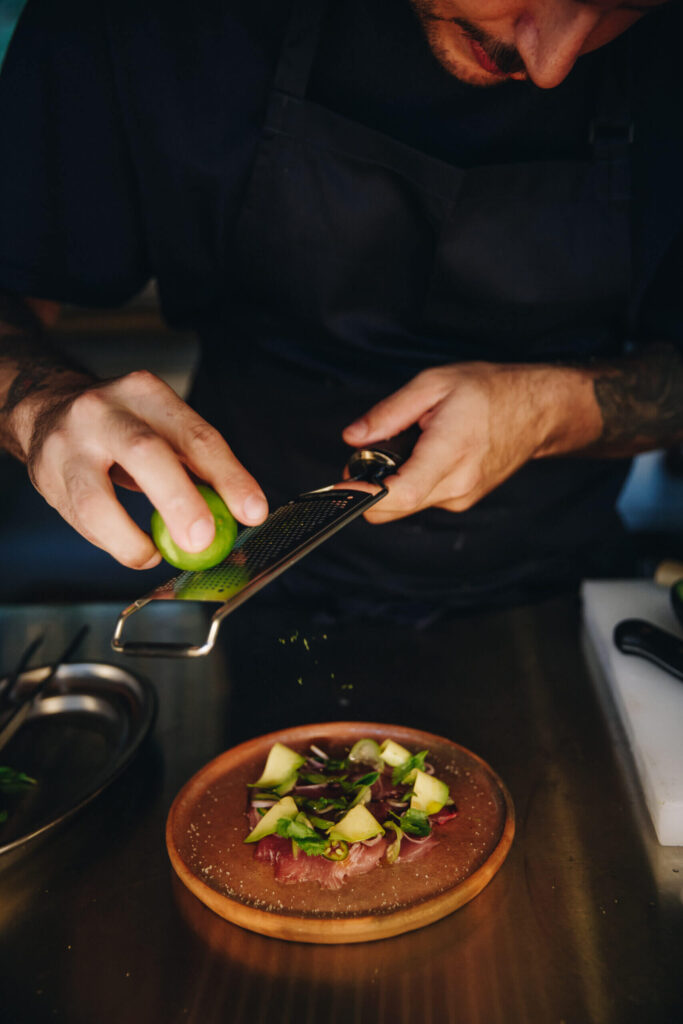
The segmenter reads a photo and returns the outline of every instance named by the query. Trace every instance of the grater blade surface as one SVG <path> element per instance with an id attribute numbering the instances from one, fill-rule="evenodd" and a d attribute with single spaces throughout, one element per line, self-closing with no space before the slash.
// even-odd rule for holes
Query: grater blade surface
<path id="1" fill-rule="evenodd" d="M 203 571 L 185 571 L 158 587 L 149 595 L 150 599 L 209 601 L 226 603 L 256 582 L 266 583 L 376 501 L 378 496 L 352 490 L 332 490 L 305 494 L 272 512 L 262 524 L 242 530 L 229 556 L 217 566 Z"/>
<path id="2" fill-rule="evenodd" d="M 378 481 L 379 490 L 375 493 L 331 487 L 303 494 L 270 514 L 263 524 L 242 530 L 229 556 L 219 565 L 207 570 L 182 572 L 126 608 L 119 617 L 112 641 L 114 650 L 141 655 L 196 656 L 206 654 L 212 648 L 222 619 L 319 544 L 375 503 L 387 493 L 385 486 Z M 125 620 L 149 602 L 158 600 L 178 600 L 220 603 L 220 607 L 214 612 L 206 641 L 200 646 L 178 643 L 122 641 L 122 633 Z"/>

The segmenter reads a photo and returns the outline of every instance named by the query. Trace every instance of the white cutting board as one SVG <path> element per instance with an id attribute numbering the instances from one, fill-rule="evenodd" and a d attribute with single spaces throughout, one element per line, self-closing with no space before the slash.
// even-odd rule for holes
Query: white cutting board
<path id="1" fill-rule="evenodd" d="M 683 633 L 669 603 L 669 589 L 641 579 L 614 581 L 585 581 L 582 586 L 583 610 L 587 638 L 596 656 L 631 748 L 632 755 L 659 842 L 666 846 L 683 846 L 683 683 L 640 657 L 622 654 L 614 645 L 612 635 L 616 623 L 625 618 L 643 618 L 682 637 Z"/>

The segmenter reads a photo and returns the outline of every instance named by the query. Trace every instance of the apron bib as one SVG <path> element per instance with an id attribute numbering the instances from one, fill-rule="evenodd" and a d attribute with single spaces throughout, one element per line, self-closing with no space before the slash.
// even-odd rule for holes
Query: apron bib
<path id="1" fill-rule="evenodd" d="M 337 481 L 349 451 L 339 436 L 344 425 L 426 367 L 472 359 L 515 362 L 610 357 L 619 354 L 630 326 L 625 321 L 631 283 L 629 90 L 617 78 L 617 58 L 623 48 L 612 45 L 590 132 L 591 158 L 460 168 L 436 159 L 308 100 L 307 87 L 326 4 L 318 0 L 295 2 L 247 192 L 231 248 L 232 288 L 223 323 L 204 335 L 206 358 L 197 380 L 193 403 L 219 428 L 277 505 L 303 490 Z M 434 509 L 379 528 L 358 521 L 285 575 L 289 584 L 311 593 L 331 591 L 364 601 L 457 607 L 504 601 L 590 571 L 590 553 L 618 528 L 614 505 L 628 468 L 623 462 L 560 458 L 531 462 L 469 511 L 456 514 Z"/>

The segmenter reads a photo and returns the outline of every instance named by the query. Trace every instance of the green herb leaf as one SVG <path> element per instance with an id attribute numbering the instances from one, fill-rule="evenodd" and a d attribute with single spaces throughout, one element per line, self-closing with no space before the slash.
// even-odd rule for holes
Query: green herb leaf
<path id="1" fill-rule="evenodd" d="M 328 809 L 332 809 L 345 810 L 347 806 L 347 801 L 343 799 L 322 796 L 311 800 L 306 800 L 302 801 L 303 805 L 308 808 L 317 813 L 321 813 Z"/>
<path id="2" fill-rule="evenodd" d="M 320 817 L 312 815 L 310 818 L 311 824 L 316 828 L 321 829 L 326 831 L 333 823 L 332 819 L 327 819 Z"/>
<path id="3" fill-rule="evenodd" d="M 305 772 L 307 773 L 300 772 L 298 776 L 298 783 L 311 784 L 326 784 L 329 780 L 327 776 L 321 773 L 315 772 Z"/>
<path id="4" fill-rule="evenodd" d="M 426 812 L 413 809 L 408 809 L 399 819 L 399 824 L 403 831 L 409 835 L 417 837 L 429 836 L 431 832 L 431 825 Z"/>
<path id="5" fill-rule="evenodd" d="M 277 835 L 290 839 L 308 855 L 320 855 L 329 847 L 329 838 L 321 836 L 310 826 L 303 821 L 296 819 L 280 818 L 277 824 L 276 831 Z"/>
<path id="6" fill-rule="evenodd" d="M 394 768 L 392 775 L 392 781 L 394 785 L 399 785 L 416 769 L 424 771 L 425 761 L 428 754 L 428 750 L 423 750 L 408 759 L 408 760 Z"/>
<path id="7" fill-rule="evenodd" d="M 36 784 L 36 780 L 25 773 L 6 766 L 0 766 L 0 790 L 9 792 Z"/>
<path id="8" fill-rule="evenodd" d="M 367 774 L 362 777 L 355 782 L 355 786 L 361 788 L 359 787 L 371 786 L 378 780 L 379 776 L 379 772 L 375 771 Z"/>

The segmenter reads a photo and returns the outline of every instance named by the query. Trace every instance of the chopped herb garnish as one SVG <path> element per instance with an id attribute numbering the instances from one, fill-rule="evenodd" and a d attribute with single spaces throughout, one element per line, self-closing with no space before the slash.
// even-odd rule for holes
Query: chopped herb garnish
<path id="1" fill-rule="evenodd" d="M 294 819 L 281 818 L 277 823 L 276 834 L 282 837 L 290 839 L 308 855 L 321 855 L 330 845 L 329 838 L 320 836 L 313 828 L 298 818 Z"/>
<path id="2" fill-rule="evenodd" d="M 392 781 L 394 785 L 398 785 L 404 782 L 413 771 L 417 770 L 424 771 L 425 761 L 428 754 L 428 750 L 424 750 L 411 757 L 405 762 L 394 768 L 392 776 Z"/>
<path id="3" fill-rule="evenodd" d="M 445 783 L 424 773 L 428 750 L 413 754 L 394 743 L 393 766 L 383 760 L 376 763 L 374 754 L 379 748 L 375 740 L 361 739 L 353 746 L 348 758 L 332 758 L 319 748 L 311 746 L 315 759 L 304 763 L 302 756 L 285 747 L 288 757 L 285 769 L 294 764 L 294 771 L 287 775 L 262 774 L 261 786 L 253 782 L 252 803 L 265 805 L 255 808 L 261 816 L 272 815 L 267 823 L 270 831 L 260 834 L 276 834 L 290 842 L 293 855 L 322 856 L 329 860 L 344 860 L 355 845 L 386 831 L 385 846 L 379 851 L 390 865 L 399 860 L 403 838 L 418 839 L 430 836 L 433 827 L 428 814 L 432 806 L 443 807 L 448 799 L 448 791 Z M 380 779 L 386 790 L 390 778 L 392 787 L 383 799 L 391 798 L 382 816 L 390 818 L 381 825 L 370 810 L 384 807 L 372 802 L 372 788 Z M 273 806 L 286 791 L 289 803 L 286 810 L 296 816 L 286 817 L 284 808 L 273 813 Z M 401 756 L 407 759 L 400 764 L 394 764 Z M 298 792 L 291 791 L 296 784 L 302 789 Z M 313 792 L 306 793 L 306 787 L 313 787 Z"/>
<path id="4" fill-rule="evenodd" d="M 0 766 L 0 792 L 4 793 L 13 794 L 28 788 L 36 784 L 36 780 L 25 773 L 12 768 L 8 766 Z M 5 823 L 8 818 L 8 812 L 5 808 L 0 811 L 0 825 Z"/>
<path id="5" fill-rule="evenodd" d="M 399 819 L 399 824 L 403 831 L 409 835 L 417 837 L 421 837 L 428 836 L 431 832 L 431 825 L 426 812 L 413 809 L 408 809 Z"/>
<path id="6" fill-rule="evenodd" d="M 321 796 L 311 800 L 304 800 L 303 805 L 317 813 L 323 812 L 329 809 L 345 810 L 347 806 L 347 802 L 345 799 Z"/>
<path id="7" fill-rule="evenodd" d="M 326 831 L 334 822 L 331 820 L 311 815 L 309 820 L 310 820 L 312 825 L 316 828 L 322 829 Z"/>
<path id="8" fill-rule="evenodd" d="M 6 766 L 0 766 L 0 789 L 4 791 L 12 791 L 30 786 L 36 784 L 36 780 L 25 773 Z"/>
<path id="9" fill-rule="evenodd" d="M 379 772 L 375 771 L 367 774 L 355 781 L 354 785 L 358 787 L 371 786 L 378 780 L 379 776 Z"/>

